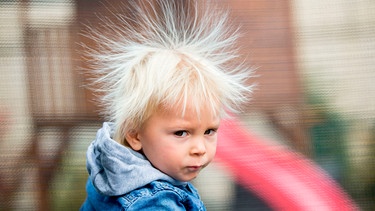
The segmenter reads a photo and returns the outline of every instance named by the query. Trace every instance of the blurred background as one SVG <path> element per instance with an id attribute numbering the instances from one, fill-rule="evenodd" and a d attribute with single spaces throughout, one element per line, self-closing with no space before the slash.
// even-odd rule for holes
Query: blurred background
<path id="1" fill-rule="evenodd" d="M 250 65 L 257 68 L 256 75 L 251 81 L 257 84 L 252 100 L 241 117 L 244 127 L 275 145 L 282 145 L 311 159 L 337 181 L 362 210 L 375 210 L 375 4 L 374 0 L 347 1 L 343 0 L 319 1 L 311 0 L 218 0 L 221 4 L 226 5 L 232 10 L 232 15 L 242 26 L 243 35 L 241 45 Z M 80 55 L 82 49 L 79 44 L 95 45 L 80 35 L 85 25 L 100 27 L 97 14 L 110 15 L 109 10 L 117 8 L 120 1 L 108 0 L 102 2 L 94 0 L 34 0 L 8 1 L 2 0 L 0 6 L 0 210 L 78 210 L 85 198 L 85 182 L 87 177 L 85 152 L 102 122 L 92 93 L 85 88 L 87 76 L 79 71 L 87 65 Z M 215 162 L 194 182 L 200 191 L 208 210 L 272 210 L 265 201 L 236 181 L 227 170 Z"/>

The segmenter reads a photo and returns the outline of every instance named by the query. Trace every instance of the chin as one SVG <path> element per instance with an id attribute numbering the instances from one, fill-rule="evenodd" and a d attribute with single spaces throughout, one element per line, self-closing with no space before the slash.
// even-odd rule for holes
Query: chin
<path id="1" fill-rule="evenodd" d="M 185 182 L 189 182 L 197 178 L 198 174 L 194 176 L 186 179 L 181 181 Z"/>

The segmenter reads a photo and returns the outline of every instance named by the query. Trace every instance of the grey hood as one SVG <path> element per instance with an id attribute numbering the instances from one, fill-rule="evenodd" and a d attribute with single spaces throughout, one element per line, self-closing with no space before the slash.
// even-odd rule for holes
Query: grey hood
<path id="1" fill-rule="evenodd" d="M 111 138 L 114 132 L 112 123 L 104 123 L 102 128 L 98 130 L 96 138 L 90 145 L 87 152 L 87 167 L 92 183 L 99 192 L 105 195 L 112 196 L 116 196 L 125 194 L 140 187 L 144 186 L 153 181 L 158 180 L 168 181 L 174 185 L 183 185 L 187 182 L 181 182 L 174 179 L 155 168 L 151 164 L 144 155 L 120 144 Z"/>

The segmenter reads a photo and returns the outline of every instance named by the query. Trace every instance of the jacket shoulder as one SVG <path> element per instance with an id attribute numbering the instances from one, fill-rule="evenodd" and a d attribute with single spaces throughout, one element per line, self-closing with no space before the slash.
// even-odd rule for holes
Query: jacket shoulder
<path id="1" fill-rule="evenodd" d="M 144 209 L 161 210 L 205 210 L 203 203 L 200 199 L 198 194 L 192 185 L 188 184 L 185 186 L 174 186 L 168 182 L 162 181 L 155 181 L 141 188 L 135 190 L 125 195 L 118 198 L 118 200 L 124 209 L 125 210 L 140 210 Z"/>

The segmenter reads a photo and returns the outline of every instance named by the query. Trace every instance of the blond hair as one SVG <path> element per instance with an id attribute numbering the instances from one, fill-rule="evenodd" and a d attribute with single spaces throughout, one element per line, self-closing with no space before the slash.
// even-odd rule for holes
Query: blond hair
<path id="1" fill-rule="evenodd" d="M 187 1 L 177 0 L 164 0 L 144 1 L 130 2 L 129 10 L 123 14 L 115 14 L 116 20 L 103 19 L 103 27 L 107 30 L 107 34 L 91 29 L 87 36 L 92 39 L 98 44 L 99 48 L 95 50 L 89 48 L 89 54 L 92 59 L 92 68 L 97 71 L 99 77 L 95 80 L 101 85 L 99 91 L 103 92 L 101 102 L 108 120 L 115 122 L 117 135 L 121 140 L 129 130 L 140 128 L 147 118 L 161 106 L 169 106 L 182 105 L 182 116 L 188 104 L 194 108 L 199 116 L 201 105 L 209 106 L 213 114 L 223 116 L 229 112 L 234 113 L 240 111 L 241 105 L 248 100 L 251 87 L 245 82 L 249 77 L 251 70 L 238 60 L 238 50 L 236 46 L 238 31 L 228 20 L 228 12 L 218 8 L 209 3 L 198 2 L 198 0 Z M 126 145 L 126 140 L 119 141 Z"/>

